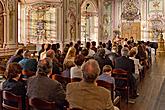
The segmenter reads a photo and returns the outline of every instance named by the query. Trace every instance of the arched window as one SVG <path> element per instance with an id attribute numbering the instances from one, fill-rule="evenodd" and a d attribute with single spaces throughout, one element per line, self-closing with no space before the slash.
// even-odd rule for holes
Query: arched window
<path id="1" fill-rule="evenodd" d="M 87 0 L 82 4 L 81 9 L 81 41 L 84 42 L 89 42 L 94 41 L 98 42 L 98 13 L 96 7 L 92 1 L 91 0 Z"/>

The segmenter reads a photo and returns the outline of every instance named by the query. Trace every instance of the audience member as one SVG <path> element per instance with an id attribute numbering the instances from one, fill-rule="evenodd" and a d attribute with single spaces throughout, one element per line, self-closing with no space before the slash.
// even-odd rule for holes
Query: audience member
<path id="1" fill-rule="evenodd" d="M 7 66 L 6 70 L 4 74 L 6 78 L 7 79 L 3 82 L 2 83 L 2 90 L 10 92 L 14 94 L 22 97 L 22 102 L 23 110 L 25 110 L 25 100 L 26 94 L 25 83 L 24 83 L 20 81 L 20 77 L 22 72 L 22 70 L 21 66 L 17 63 L 11 63 Z M 17 107 L 18 104 L 16 102 L 10 101 L 12 102 L 5 101 L 5 103 L 9 104 L 9 105 Z"/>
<path id="2" fill-rule="evenodd" d="M 51 48 L 51 44 L 45 44 L 44 46 L 44 50 L 41 54 L 40 56 L 40 60 L 44 59 L 45 57 L 46 59 L 46 52 Z"/>
<path id="3" fill-rule="evenodd" d="M 91 45 L 90 42 L 88 42 L 86 43 L 86 47 L 88 50 L 88 55 L 86 56 L 91 57 L 95 54 L 95 51 L 91 49 Z"/>
<path id="4" fill-rule="evenodd" d="M 43 44 L 42 43 L 41 48 L 38 53 L 38 62 L 40 60 L 40 56 L 43 51 L 44 53 L 45 48 L 44 50 L 44 45 L 46 44 Z"/>
<path id="5" fill-rule="evenodd" d="M 35 74 L 37 70 L 37 63 L 36 59 L 31 59 L 31 52 L 29 50 L 25 50 L 27 51 L 24 51 L 23 56 L 23 58 L 20 62 L 19 60 L 19 63 L 21 66 L 23 70 L 23 74 L 22 78 L 27 78 L 31 76 L 35 75 Z"/>
<path id="6" fill-rule="evenodd" d="M 134 78 L 133 73 L 135 73 L 135 68 L 134 61 L 128 58 L 129 49 L 125 47 L 123 48 L 122 48 L 121 52 L 122 56 L 118 58 L 116 58 L 115 63 L 115 68 L 118 69 L 122 69 L 128 72 L 128 78 L 130 89 L 130 98 L 136 98 L 138 94 L 137 93 L 137 85 L 135 77 Z M 122 83 L 122 82 L 120 83 L 121 85 L 119 86 L 123 86 Z"/>
<path id="7" fill-rule="evenodd" d="M 99 66 L 101 70 L 100 72 L 101 72 L 102 75 L 102 70 L 105 65 L 111 65 L 109 66 L 113 67 L 112 61 L 108 58 L 109 57 L 105 55 L 105 50 L 102 48 L 98 49 L 98 52 L 94 55 L 94 59 L 97 61 L 98 61 Z"/>
<path id="8" fill-rule="evenodd" d="M 19 49 L 18 48 L 13 56 L 10 56 L 12 57 L 8 60 L 7 64 L 14 63 L 12 62 L 17 62 L 17 63 L 23 59 L 22 53 L 23 55 L 23 50 L 24 49 L 20 48 Z"/>
<path id="9" fill-rule="evenodd" d="M 70 72 L 71 74 L 71 78 L 82 78 L 83 76 L 81 68 L 81 66 L 83 63 L 85 59 L 83 55 L 81 54 L 79 55 L 77 55 L 74 62 L 75 62 L 76 65 L 75 66 L 71 68 Z"/>
<path id="10" fill-rule="evenodd" d="M 92 43 L 92 46 L 91 48 L 94 52 L 95 50 L 95 54 L 97 52 L 96 43 L 95 41 L 90 42 Z"/>
<path id="11" fill-rule="evenodd" d="M 66 94 L 66 98 L 69 103 L 71 109 L 72 108 L 79 108 L 85 110 L 114 110 L 114 107 L 112 102 L 111 97 L 110 91 L 102 87 L 98 86 L 97 86 L 96 82 L 96 78 L 97 78 L 100 72 L 100 69 L 98 64 L 97 61 L 91 59 L 82 65 L 83 79 L 81 82 L 74 82 L 67 85 Z"/>
<path id="12" fill-rule="evenodd" d="M 66 56 L 63 63 L 64 68 L 63 69 L 67 68 L 65 66 L 67 62 L 73 63 L 71 64 L 74 65 L 74 60 L 76 56 L 76 49 L 74 47 L 70 47 Z"/>
<path id="13" fill-rule="evenodd" d="M 54 50 L 51 49 L 47 51 L 46 56 L 47 57 L 51 59 L 52 61 L 52 67 L 53 65 L 52 70 L 52 74 L 59 74 L 60 76 L 60 68 L 58 66 L 58 61 L 55 57 L 55 53 Z"/>
<path id="14" fill-rule="evenodd" d="M 142 68 L 142 67 L 139 62 L 139 59 L 136 59 L 135 57 L 137 53 L 135 49 L 132 48 L 129 53 L 129 58 L 133 60 L 135 65 L 135 73 L 133 74 L 136 79 L 140 78 L 139 77 L 139 72 Z"/>
<path id="15" fill-rule="evenodd" d="M 73 67 L 76 65 L 71 61 L 67 61 L 69 62 L 66 62 L 64 71 L 62 72 L 62 76 L 65 77 L 66 77 L 70 78 L 71 76 L 70 71 L 72 66 Z"/>
<path id="16" fill-rule="evenodd" d="M 112 67 L 109 65 L 105 65 L 103 68 L 103 74 L 100 75 L 97 79 L 97 80 L 101 80 L 105 81 L 109 83 L 112 83 L 114 86 L 114 90 L 115 88 L 115 79 L 111 76 L 112 74 Z"/>
<path id="17" fill-rule="evenodd" d="M 59 109 L 56 110 L 63 110 L 64 102 L 65 104 L 65 93 L 64 89 L 63 89 L 61 84 L 57 81 L 55 80 L 51 80 L 51 79 L 47 77 L 50 73 L 51 75 L 52 69 L 52 62 L 50 58 L 44 58 L 44 59 L 39 61 L 37 71 L 36 76 L 32 77 L 28 79 L 27 90 L 27 94 L 29 98 L 33 98 L 35 97 L 40 99 L 45 100 L 52 102 L 55 102 L 58 106 L 59 104 Z"/>
<path id="18" fill-rule="evenodd" d="M 120 56 L 118 54 L 117 46 L 113 46 L 112 49 L 112 50 L 108 56 L 111 61 L 112 61 L 112 62 L 114 66 L 115 59 Z"/>
<path id="19" fill-rule="evenodd" d="M 111 53 L 109 49 L 108 51 L 106 44 L 104 43 L 103 42 L 102 46 L 105 51 L 105 55 L 109 55 Z"/>

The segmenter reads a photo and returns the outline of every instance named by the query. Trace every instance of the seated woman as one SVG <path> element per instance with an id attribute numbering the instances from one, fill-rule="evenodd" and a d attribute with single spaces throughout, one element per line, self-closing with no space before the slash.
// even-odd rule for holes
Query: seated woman
<path id="1" fill-rule="evenodd" d="M 71 68 L 70 73 L 71 74 L 71 78 L 82 78 L 83 76 L 82 69 L 81 71 L 81 66 L 83 63 L 85 59 L 83 55 L 79 54 L 81 55 L 77 55 L 74 61 L 74 62 L 76 65 L 75 66 Z"/>
<path id="2" fill-rule="evenodd" d="M 62 73 L 62 76 L 65 77 L 69 77 L 69 79 L 71 75 L 70 72 L 71 67 L 75 66 L 74 65 L 72 61 L 69 61 L 65 63 L 65 69 Z"/>
<path id="3" fill-rule="evenodd" d="M 16 95 L 22 96 L 22 100 L 23 104 L 22 102 L 23 106 L 23 109 L 25 109 L 25 101 L 26 93 L 25 84 L 23 82 L 19 81 L 21 75 L 22 69 L 20 65 L 16 63 L 12 63 L 8 65 L 6 69 L 5 74 L 6 80 L 3 82 L 2 82 L 1 86 L 2 84 L 2 90 L 10 92 Z M 7 103 L 13 106 L 17 106 L 18 105 L 14 102 L 13 101 L 9 102 L 4 102 Z"/>
<path id="4" fill-rule="evenodd" d="M 22 49 L 24 48 L 21 48 L 17 49 L 14 55 L 10 57 L 10 58 L 7 63 L 8 64 L 15 62 L 17 62 L 17 63 L 23 59 L 23 55 L 22 55 L 24 50 Z"/>

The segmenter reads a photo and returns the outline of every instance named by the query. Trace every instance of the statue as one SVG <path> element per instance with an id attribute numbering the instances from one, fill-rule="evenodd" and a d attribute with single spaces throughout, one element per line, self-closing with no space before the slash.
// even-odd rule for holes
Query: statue
<path id="1" fill-rule="evenodd" d="M 160 39 L 158 41 L 158 51 L 164 51 L 164 43 L 163 34 L 161 32 L 160 37 Z"/>

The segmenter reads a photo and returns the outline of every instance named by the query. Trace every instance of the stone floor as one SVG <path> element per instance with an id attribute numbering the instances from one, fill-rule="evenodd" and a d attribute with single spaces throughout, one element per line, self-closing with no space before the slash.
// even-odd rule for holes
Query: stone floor
<path id="1" fill-rule="evenodd" d="M 160 108 L 159 106 L 155 109 L 154 105 L 157 103 L 160 90 L 161 90 L 162 83 L 164 82 L 165 74 L 165 55 L 159 54 L 155 57 L 154 55 L 153 58 L 153 63 L 151 67 L 147 72 L 144 80 L 140 82 L 139 87 L 138 85 L 139 89 L 138 88 L 140 95 L 135 101 L 137 102 L 134 104 L 130 104 L 122 103 L 121 106 L 121 110 L 165 110 L 165 108 L 163 109 L 158 109 Z M 165 101 L 165 96 L 164 99 Z"/>

